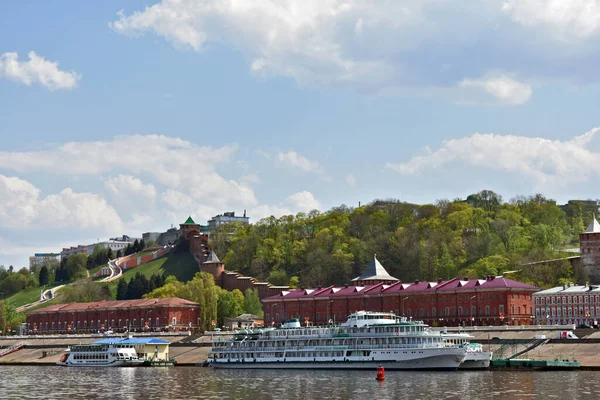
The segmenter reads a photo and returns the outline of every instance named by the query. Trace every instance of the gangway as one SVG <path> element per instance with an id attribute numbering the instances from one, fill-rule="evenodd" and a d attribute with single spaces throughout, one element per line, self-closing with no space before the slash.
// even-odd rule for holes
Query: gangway
<path id="1" fill-rule="evenodd" d="M 25 342 L 19 342 L 17 343 L 4 349 L 0 349 L 0 357 L 2 357 L 15 352 L 23 348 L 24 348 L 27 343 Z"/>
<path id="2" fill-rule="evenodd" d="M 549 339 L 533 339 L 535 340 L 526 343 L 512 342 L 505 343 L 501 345 L 498 349 L 494 351 L 493 356 L 493 360 L 508 360 L 513 359 L 536 348 L 544 345 L 549 342 Z M 505 357 L 505 353 L 509 353 L 511 354 Z"/>

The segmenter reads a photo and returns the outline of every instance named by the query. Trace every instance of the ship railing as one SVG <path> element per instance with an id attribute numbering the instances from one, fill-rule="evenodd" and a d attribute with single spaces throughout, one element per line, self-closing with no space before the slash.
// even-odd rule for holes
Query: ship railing
<path id="1" fill-rule="evenodd" d="M 415 338 L 428 337 L 441 338 L 441 336 L 437 334 L 419 332 L 405 333 L 400 332 L 397 336 L 394 332 L 377 333 L 373 332 L 356 333 L 344 332 L 335 332 L 333 333 L 329 332 L 322 334 L 299 335 L 271 336 L 266 336 L 268 340 L 279 340 L 304 339 L 335 338 L 333 339 L 344 338 L 362 338 L 366 337 L 381 338 L 391 338 L 395 337 L 406 338 Z"/>
<path id="2" fill-rule="evenodd" d="M 223 351 L 228 352 L 267 352 L 290 351 L 329 351 L 333 348 L 337 348 L 334 350 L 350 350 L 373 349 L 411 349 L 434 348 L 445 348 L 449 347 L 442 344 L 407 344 L 403 345 L 397 344 L 383 344 L 379 345 L 354 345 L 350 346 L 342 345 L 320 346 L 297 346 L 275 347 L 268 347 L 264 348 L 258 347 L 231 347 L 220 349 L 214 349 L 215 352 Z"/>

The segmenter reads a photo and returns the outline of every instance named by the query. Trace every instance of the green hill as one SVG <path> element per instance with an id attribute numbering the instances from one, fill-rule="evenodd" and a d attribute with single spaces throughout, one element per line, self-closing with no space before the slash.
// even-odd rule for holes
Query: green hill
<path id="1" fill-rule="evenodd" d="M 190 253 L 179 252 L 172 253 L 160 258 L 125 271 L 122 276 L 127 282 L 139 272 L 149 278 L 154 274 L 161 274 L 165 273 L 166 276 L 172 275 L 182 282 L 186 282 L 192 279 L 195 273 L 199 272 L 199 267 L 198 263 Z M 40 293 L 40 288 L 33 288 L 21 291 L 6 299 L 6 302 L 14 306 L 18 306 L 30 303 L 39 299 Z M 61 303 L 61 296 L 58 297 L 37 307 L 26 310 L 31 311 L 37 308 L 45 307 L 52 304 L 57 304 Z M 116 289 L 118 284 L 118 280 L 108 283 L 113 299 L 116 297 Z"/>
<path id="2" fill-rule="evenodd" d="M 176 252 L 178 253 L 171 253 L 163 257 L 130 269 L 124 271 L 121 279 L 125 279 L 127 282 L 139 272 L 149 278 L 154 274 L 164 274 L 167 276 L 172 275 L 176 277 L 179 281 L 186 282 L 192 279 L 195 274 L 200 271 L 198 263 L 190 253 Z M 108 284 L 113 298 L 116 296 L 116 290 L 118 283 L 118 279 Z"/>

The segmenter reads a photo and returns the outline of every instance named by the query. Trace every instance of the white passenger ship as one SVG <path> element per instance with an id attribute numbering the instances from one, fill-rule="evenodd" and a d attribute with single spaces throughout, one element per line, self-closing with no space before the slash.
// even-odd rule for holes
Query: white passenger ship
<path id="1" fill-rule="evenodd" d="M 474 337 L 466 333 L 441 333 L 446 345 L 464 347 L 466 350 L 466 355 L 465 359 L 459 368 L 462 369 L 485 369 L 489 368 L 493 353 L 492 351 L 485 351 L 482 344 L 469 342 Z"/>
<path id="2" fill-rule="evenodd" d="M 134 345 L 128 344 L 87 344 L 83 345 L 73 345 L 68 348 L 66 352 L 62 355 L 58 365 L 73 367 L 117 367 L 138 366 L 143 364 L 144 360 L 138 357 Z"/>
<path id="3" fill-rule="evenodd" d="M 403 370 L 433 369 L 456 370 L 465 358 L 467 350 L 463 347 L 447 345 L 439 332 L 431 332 L 424 323 L 401 318 L 392 313 L 371 312 L 361 311 L 349 316 L 348 321 L 341 326 L 301 327 L 297 319 L 284 322 L 282 328 L 270 328 L 254 330 L 237 331 L 231 340 L 215 340 L 210 355 L 209 364 L 215 368 L 246 368 L 357 369 L 370 369 L 380 366 L 388 369 Z"/>

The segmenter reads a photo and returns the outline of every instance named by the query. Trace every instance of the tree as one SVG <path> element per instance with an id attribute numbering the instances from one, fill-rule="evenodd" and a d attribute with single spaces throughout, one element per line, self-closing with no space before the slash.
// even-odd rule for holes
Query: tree
<path id="1" fill-rule="evenodd" d="M 291 288 L 295 289 L 299 287 L 299 280 L 298 276 L 292 276 L 289 281 L 288 286 Z"/>
<path id="2" fill-rule="evenodd" d="M 203 313 L 203 318 L 206 324 L 205 328 L 209 331 L 212 326 L 212 321 L 217 321 L 217 310 L 218 306 L 217 291 L 218 288 L 215 284 L 213 275 L 209 273 L 205 272 L 201 272 L 199 277 L 203 280 L 204 290 L 204 301 L 205 307 Z"/>
<path id="3" fill-rule="evenodd" d="M 83 278 L 87 277 L 86 270 L 87 258 L 86 254 L 75 254 L 77 255 L 72 255 L 67 259 L 66 268 L 66 280 L 75 280 L 79 278 Z"/>
<path id="4" fill-rule="evenodd" d="M 0 335 L 4 335 L 7 325 L 6 326 L 7 321 L 6 314 L 5 303 L 4 301 L 0 301 Z"/>
<path id="5" fill-rule="evenodd" d="M 84 280 L 80 280 L 71 285 L 64 287 L 61 292 L 62 294 L 59 298 L 62 303 L 81 302 L 93 302 L 111 299 L 110 292 L 107 287 L 96 282 Z"/>
<path id="6" fill-rule="evenodd" d="M 217 319 L 220 325 L 222 325 L 224 321 L 224 318 L 233 318 L 238 316 L 237 311 L 238 305 L 232 292 L 219 288 L 217 290 L 218 301 L 217 302 Z"/>
<path id="7" fill-rule="evenodd" d="M 234 289 L 232 292 L 233 297 L 236 302 L 236 306 L 235 311 L 236 315 L 234 316 L 238 316 L 241 315 L 244 311 L 245 305 L 245 301 L 244 294 L 238 289 Z"/>
<path id="8" fill-rule="evenodd" d="M 46 266 L 42 266 L 39 272 L 39 286 L 43 286 L 48 284 L 49 282 L 49 272 L 47 267 Z"/>
<path id="9" fill-rule="evenodd" d="M 124 278 L 120 278 L 118 282 L 116 294 L 116 300 L 125 300 L 127 296 L 127 290 L 128 286 L 127 283 Z"/>
<path id="10" fill-rule="evenodd" d="M 248 289 L 245 291 L 244 302 L 244 308 L 245 312 L 249 314 L 253 314 L 259 316 L 263 316 L 263 308 L 258 295 L 258 291 L 255 289 Z"/>
<path id="11" fill-rule="evenodd" d="M 149 293 L 143 296 L 146 298 L 160 298 L 179 297 L 183 293 L 184 285 L 182 282 L 178 281 L 173 275 L 167 277 L 163 286 L 156 289 Z"/>
<path id="12" fill-rule="evenodd" d="M 269 275 L 267 278 L 267 281 L 272 284 L 278 286 L 282 286 L 287 284 L 288 280 L 286 272 L 283 270 L 273 270 Z"/>
<path id="13" fill-rule="evenodd" d="M 118 249 L 116 253 L 116 258 L 120 258 L 123 257 L 123 253 L 121 249 Z"/>

